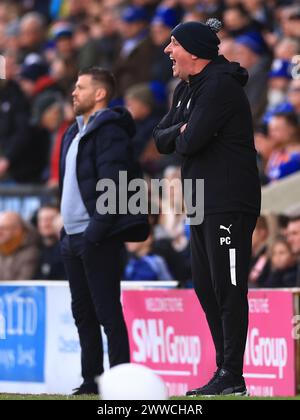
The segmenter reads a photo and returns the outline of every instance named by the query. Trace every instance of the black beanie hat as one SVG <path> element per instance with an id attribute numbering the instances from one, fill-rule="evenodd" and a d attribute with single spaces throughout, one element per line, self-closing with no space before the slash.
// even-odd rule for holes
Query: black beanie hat
<path id="1" fill-rule="evenodd" d="M 171 33 L 186 51 L 200 58 L 207 59 L 212 59 L 218 56 L 218 46 L 220 41 L 216 34 L 221 28 L 221 22 L 213 17 L 205 23 L 195 22 L 192 21 L 179 24 L 173 29 Z"/>

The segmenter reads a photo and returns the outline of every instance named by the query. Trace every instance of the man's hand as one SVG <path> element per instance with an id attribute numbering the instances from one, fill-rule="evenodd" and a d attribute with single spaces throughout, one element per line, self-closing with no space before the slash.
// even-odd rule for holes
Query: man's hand
<path id="1" fill-rule="evenodd" d="M 8 169 L 10 164 L 8 160 L 6 158 L 2 157 L 0 159 L 0 177 L 4 176 L 6 173 Z"/>
<path id="2" fill-rule="evenodd" d="M 187 124 L 186 122 L 180 129 L 180 133 L 183 133 L 185 131 Z"/>

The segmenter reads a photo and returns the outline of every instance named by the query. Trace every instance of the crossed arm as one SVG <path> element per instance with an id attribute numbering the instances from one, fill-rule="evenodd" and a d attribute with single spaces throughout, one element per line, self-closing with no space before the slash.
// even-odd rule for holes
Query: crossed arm
<path id="1" fill-rule="evenodd" d="M 172 109 L 164 118 L 154 131 L 154 136 L 159 153 L 167 154 L 176 151 L 181 155 L 188 156 L 198 153 L 207 145 L 212 138 L 222 127 L 231 116 L 233 111 L 230 98 L 222 92 L 222 88 L 216 83 L 199 96 L 196 101 L 187 122 L 183 121 L 174 125 L 169 125 L 172 115 Z"/>

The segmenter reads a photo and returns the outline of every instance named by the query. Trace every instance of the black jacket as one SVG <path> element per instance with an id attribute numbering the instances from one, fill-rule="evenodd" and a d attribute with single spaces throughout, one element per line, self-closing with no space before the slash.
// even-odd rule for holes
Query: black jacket
<path id="1" fill-rule="evenodd" d="M 260 211 L 260 186 L 256 161 L 256 152 L 254 146 L 252 122 L 250 107 L 242 87 L 247 83 L 248 76 L 247 71 L 237 63 L 230 63 L 222 55 L 213 60 L 197 75 L 191 76 L 188 83 L 183 81 L 176 87 L 171 109 L 159 124 L 154 131 L 154 136 L 159 152 L 168 154 L 175 151 L 183 157 L 182 174 L 182 179 L 204 179 L 204 210 L 206 214 L 238 211 L 258 215 Z M 186 130 L 180 135 L 180 127 L 187 122 Z"/>
<path id="2" fill-rule="evenodd" d="M 114 180 L 117 190 L 117 198 L 119 194 L 119 171 L 127 171 L 128 182 L 134 178 L 141 178 L 142 175 L 137 164 L 134 160 L 131 139 L 135 132 L 134 123 L 129 113 L 123 107 L 117 107 L 112 110 L 106 110 L 97 116 L 80 141 L 77 156 L 77 179 L 82 199 L 91 218 L 85 234 L 89 241 L 97 243 L 110 236 L 118 234 L 126 241 L 144 241 L 148 235 L 149 228 L 147 215 L 140 214 L 134 215 L 129 213 L 123 214 L 118 214 L 118 203 L 116 214 L 99 214 L 96 209 L 96 201 L 103 192 L 96 191 L 96 185 L 99 180 L 106 178 Z M 63 138 L 60 161 L 60 193 L 62 190 L 67 150 L 78 131 L 78 126 L 75 122 L 67 131 Z M 131 194 L 128 193 L 128 200 Z"/>
<path id="3" fill-rule="evenodd" d="M 263 287 L 270 288 L 279 288 L 292 287 L 296 287 L 297 275 L 297 265 L 284 269 L 271 271 Z"/>
<path id="4" fill-rule="evenodd" d="M 47 166 L 49 160 L 50 140 L 49 133 L 44 129 L 30 124 L 30 107 L 24 95 L 16 82 L 7 79 L 0 86 L 0 154 L 8 159 L 10 163 L 9 170 L 9 174 L 17 183 L 39 183 L 43 181 L 42 177 L 43 173 Z"/>

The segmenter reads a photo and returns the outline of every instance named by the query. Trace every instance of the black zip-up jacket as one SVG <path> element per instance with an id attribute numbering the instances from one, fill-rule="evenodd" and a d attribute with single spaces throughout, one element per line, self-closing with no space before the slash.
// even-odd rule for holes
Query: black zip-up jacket
<path id="1" fill-rule="evenodd" d="M 183 157 L 182 168 L 182 179 L 193 179 L 193 196 L 195 192 L 195 179 L 204 179 L 204 214 L 210 214 L 228 212 L 243 212 L 258 215 L 260 211 L 260 200 L 261 192 L 256 161 L 256 151 L 254 145 L 252 121 L 250 106 L 243 88 L 248 79 L 248 72 L 238 64 L 228 62 L 223 56 L 219 56 L 213 60 L 198 74 L 190 77 L 188 82 L 183 81 L 179 83 L 175 90 L 171 109 L 154 130 L 154 136 L 159 153 L 167 154 L 176 152 Z M 180 134 L 180 127 L 187 123 L 185 131 Z"/>

